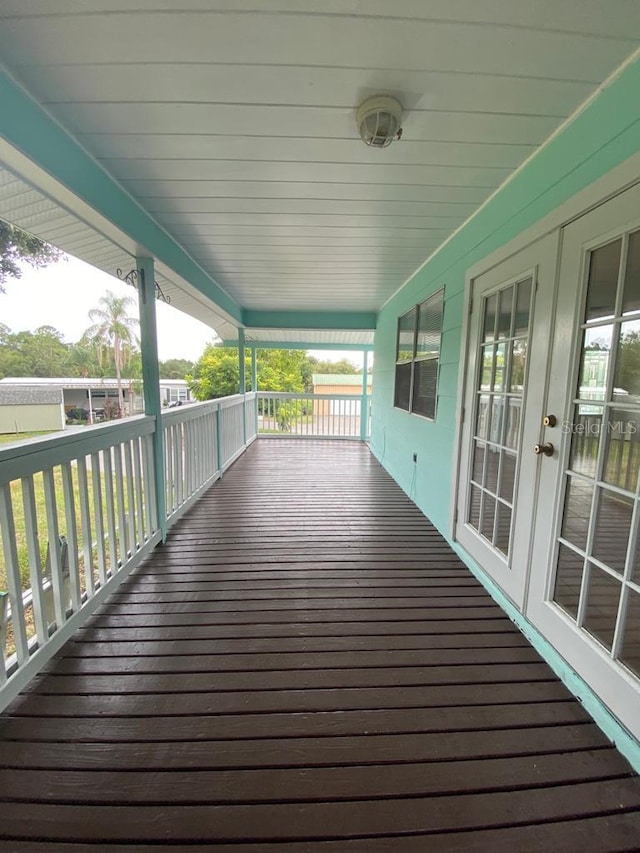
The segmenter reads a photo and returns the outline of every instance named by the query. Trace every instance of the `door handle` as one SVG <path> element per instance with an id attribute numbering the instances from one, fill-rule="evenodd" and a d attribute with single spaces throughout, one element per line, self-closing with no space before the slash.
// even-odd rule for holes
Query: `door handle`
<path id="1" fill-rule="evenodd" d="M 533 447 L 535 455 L 544 455 L 549 457 L 553 455 L 554 451 L 554 446 L 551 442 L 546 442 L 541 444 L 537 444 Z"/>

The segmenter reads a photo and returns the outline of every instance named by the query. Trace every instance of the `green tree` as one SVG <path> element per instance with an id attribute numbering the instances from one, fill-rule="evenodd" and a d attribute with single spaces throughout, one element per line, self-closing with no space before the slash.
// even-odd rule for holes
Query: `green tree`
<path id="1" fill-rule="evenodd" d="M 22 275 L 21 262 L 25 262 L 36 268 L 41 268 L 60 259 L 63 255 L 60 251 L 30 234 L 5 222 L 0 220 L 0 292 L 4 292 L 4 285 L 9 278 L 19 279 Z"/>
<path id="2" fill-rule="evenodd" d="M 186 376 L 196 400 L 205 400 L 239 393 L 239 365 L 238 350 L 234 347 L 222 347 L 209 344 L 195 366 L 193 373 Z M 300 392 L 304 390 L 302 375 L 302 369 L 306 356 L 305 352 L 292 350 L 264 350 L 257 351 L 258 388 L 265 391 Z M 251 372 L 250 356 L 246 355 L 245 370 L 246 385 L 249 387 Z"/>
<path id="3" fill-rule="evenodd" d="M 93 324 L 85 333 L 86 338 L 97 345 L 100 360 L 106 354 L 112 358 L 118 386 L 118 409 L 120 418 L 124 416 L 123 383 L 122 385 L 123 370 L 131 359 L 135 340 L 134 330 L 138 322 L 127 313 L 136 303 L 130 296 L 117 296 L 109 290 L 99 301 L 99 307 L 92 309 L 89 313 L 89 318 Z"/>
<path id="4" fill-rule="evenodd" d="M 358 368 L 355 364 L 345 358 L 335 362 L 327 360 L 321 360 L 313 356 L 306 356 L 302 371 L 305 391 L 311 393 L 313 390 L 313 383 L 312 378 L 313 374 L 354 374 L 362 372 L 362 368 Z"/>
<path id="5" fill-rule="evenodd" d="M 69 351 L 68 345 L 64 343 L 61 333 L 51 326 L 40 326 L 35 332 L 25 331 L 13 333 L 4 325 L 0 332 L 0 372 L 1 376 L 34 377 L 56 377 L 64 373 Z"/>
<path id="6" fill-rule="evenodd" d="M 188 375 L 192 375 L 194 371 L 195 367 L 194 363 L 186 359 L 173 358 L 165 361 L 159 361 L 159 372 L 160 378 L 167 379 L 183 379 Z"/>

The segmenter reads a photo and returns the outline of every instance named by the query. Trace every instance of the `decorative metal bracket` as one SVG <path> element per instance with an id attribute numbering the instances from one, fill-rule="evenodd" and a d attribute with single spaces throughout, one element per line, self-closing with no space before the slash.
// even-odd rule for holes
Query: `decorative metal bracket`
<path id="1" fill-rule="evenodd" d="M 118 268 L 116 271 L 117 277 L 122 281 L 139 290 L 138 280 L 140 277 L 141 273 L 142 272 L 135 268 L 131 270 L 127 273 L 123 273 L 122 269 Z M 161 301 L 167 304 L 171 304 L 171 298 L 163 292 L 157 281 L 154 281 L 155 299 Z"/>

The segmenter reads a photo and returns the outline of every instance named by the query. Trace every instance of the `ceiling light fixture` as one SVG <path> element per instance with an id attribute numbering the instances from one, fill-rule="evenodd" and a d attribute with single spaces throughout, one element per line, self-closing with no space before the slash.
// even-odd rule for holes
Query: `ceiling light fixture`
<path id="1" fill-rule="evenodd" d="M 361 138 L 367 145 L 378 148 L 388 147 L 394 139 L 401 139 L 402 133 L 401 122 L 403 110 L 401 105 L 395 98 L 385 95 L 379 95 L 366 99 L 356 110 L 356 120 Z"/>

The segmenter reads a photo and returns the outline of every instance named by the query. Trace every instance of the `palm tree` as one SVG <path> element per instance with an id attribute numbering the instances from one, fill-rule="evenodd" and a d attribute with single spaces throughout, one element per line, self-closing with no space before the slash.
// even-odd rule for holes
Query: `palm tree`
<path id="1" fill-rule="evenodd" d="M 97 346 L 100 360 L 106 352 L 112 353 L 116 374 L 118 390 L 118 406 L 120 419 L 124 416 L 124 402 L 122 382 L 122 371 L 130 359 L 135 339 L 134 330 L 138 321 L 128 315 L 128 310 L 135 306 L 135 301 L 129 296 L 116 296 L 112 291 L 107 291 L 104 296 L 99 299 L 99 307 L 89 311 L 89 318 L 93 324 L 86 332 L 85 336 L 93 340 Z"/>

